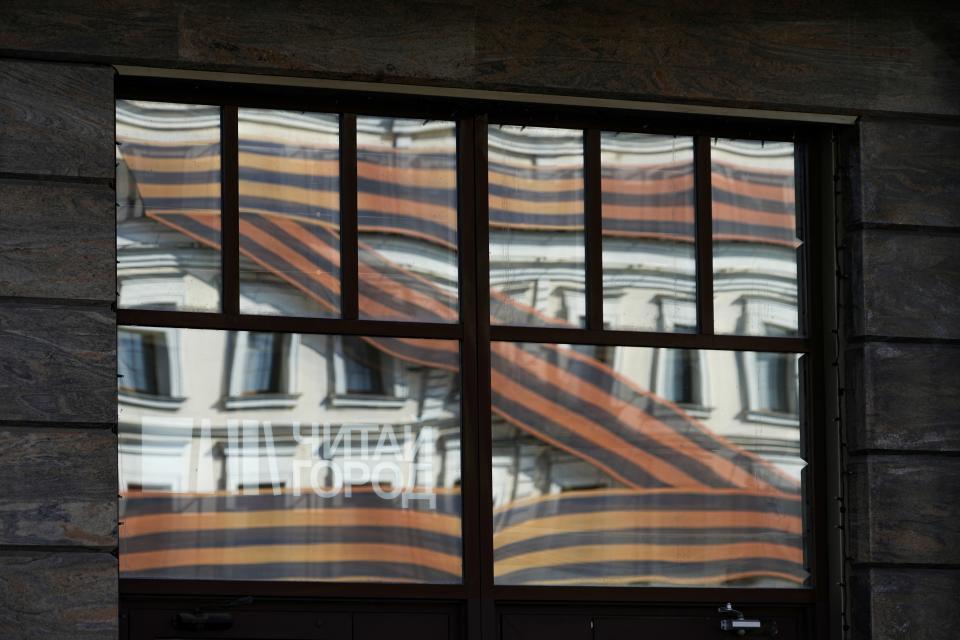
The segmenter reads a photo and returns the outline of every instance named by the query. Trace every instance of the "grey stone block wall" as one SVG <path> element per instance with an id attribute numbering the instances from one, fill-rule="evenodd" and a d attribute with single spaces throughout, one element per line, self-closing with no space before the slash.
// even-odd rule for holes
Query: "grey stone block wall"
<path id="1" fill-rule="evenodd" d="M 115 297 L 114 148 L 113 69 L 108 66 L 0 59 L 0 494 L 0 638 L 99 639 L 117 637 L 117 562 L 116 357 L 115 316 L 110 307 Z"/>
<path id="2" fill-rule="evenodd" d="M 854 638 L 955 638 L 958 634 L 960 454 L 960 79 L 957 50 L 960 10 L 940 2 L 725 3 L 604 1 L 595 3 L 489 0 L 380 0 L 370 3 L 265 4 L 243 11 L 235 3 L 144 0 L 78 3 L 56 0 L 0 1 L 0 480 L 6 496 L 0 514 L 0 637 L 98 638 L 115 636 L 116 564 L 109 552 L 115 543 L 115 458 L 104 455 L 115 419 L 113 192 L 113 64 L 247 72 L 767 108 L 837 112 L 864 116 L 844 147 L 850 206 L 845 212 L 845 423 L 850 467 L 846 525 L 850 632 Z"/>
<path id="3" fill-rule="evenodd" d="M 845 411 L 848 453 L 847 538 L 848 585 L 853 638 L 947 640 L 960 634 L 960 441 L 960 149 L 960 123 L 896 117 L 866 118 L 859 123 L 857 140 L 849 141 L 846 168 L 853 173 L 849 191 L 851 205 L 847 212 L 847 281 Z"/>

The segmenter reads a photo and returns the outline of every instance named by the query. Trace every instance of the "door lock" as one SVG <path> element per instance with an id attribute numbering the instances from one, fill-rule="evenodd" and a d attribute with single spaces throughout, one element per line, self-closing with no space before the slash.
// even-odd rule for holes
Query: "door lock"
<path id="1" fill-rule="evenodd" d="M 722 615 L 727 616 L 720 621 L 720 627 L 722 631 L 731 632 L 741 635 L 745 635 L 748 630 L 758 630 L 762 628 L 762 624 L 760 620 L 754 619 L 746 619 L 743 613 L 733 607 L 732 603 L 728 603 L 718 608 L 718 612 Z"/>

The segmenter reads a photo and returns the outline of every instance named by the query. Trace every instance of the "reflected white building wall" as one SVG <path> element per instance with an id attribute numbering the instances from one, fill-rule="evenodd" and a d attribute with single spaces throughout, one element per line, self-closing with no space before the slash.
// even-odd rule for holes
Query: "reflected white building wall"
<path id="1" fill-rule="evenodd" d="M 165 396 L 120 387 L 120 491 L 204 494 L 282 493 L 318 484 L 328 488 L 336 484 L 329 470 L 317 477 L 316 462 L 331 463 L 344 473 L 343 486 L 457 489 L 462 482 L 458 379 L 453 373 L 409 363 L 385 353 L 373 368 L 382 378 L 385 393 L 362 396 L 344 389 L 348 366 L 336 336 L 300 335 L 276 361 L 287 370 L 285 388 L 246 396 L 235 388 L 249 362 L 237 352 L 244 333 L 163 329 L 171 392 Z M 797 357 L 789 354 L 758 360 L 757 354 L 706 350 L 668 364 L 673 355 L 666 349 L 568 347 L 602 361 L 627 380 L 673 403 L 711 432 L 764 459 L 798 481 L 803 467 L 797 393 Z M 216 310 L 219 304 L 219 252 L 146 215 L 121 147 L 118 191 L 129 194 L 118 207 L 118 279 L 124 307 Z M 612 235 L 604 236 L 604 318 L 610 327 L 630 327 L 638 321 L 659 331 L 691 331 L 695 326 L 695 271 L 691 238 Z M 581 326 L 585 312 L 582 229 L 553 227 L 525 229 L 490 223 L 490 286 L 557 323 Z M 797 247 L 754 241 L 715 242 L 715 319 L 718 332 L 793 336 L 797 331 Z M 493 493 L 496 508 L 526 497 L 622 486 L 602 470 L 496 418 L 493 424 Z M 388 260 L 442 289 L 455 292 L 458 276 L 455 252 L 419 238 L 381 228 L 362 230 L 362 240 Z M 490 161 L 508 163 L 535 156 L 537 168 L 564 168 L 581 161 L 578 139 L 548 129 L 539 135 L 490 135 Z M 388 119 L 364 119 L 357 143 L 406 150 L 431 150 L 448 143 L 452 131 L 446 125 L 395 123 Z M 315 302 L 274 275 L 264 269 L 244 284 L 241 306 L 253 313 L 311 316 Z M 631 140 L 628 147 L 605 147 L 604 160 L 626 163 L 643 150 L 645 161 L 668 166 L 685 150 L 661 135 Z M 734 145 L 724 151 L 758 172 L 792 170 L 792 147 L 765 148 L 761 159 Z M 151 141 L 151 130 L 135 112 L 118 111 L 118 136 Z M 260 123 L 276 138 L 286 123 L 274 116 Z M 793 396 L 793 405 L 765 406 L 765 397 Z M 351 447 L 329 452 L 333 439 L 342 443 L 349 426 Z M 362 451 L 364 429 L 377 452 Z M 691 370 L 678 373 L 670 367 L 681 361 Z M 582 206 L 582 190 L 568 201 Z M 398 437 L 377 442 L 387 429 Z M 120 352 L 121 360 L 141 357 Z M 382 462 L 396 463 L 389 472 Z M 157 142 L 169 133 L 161 128 Z"/>

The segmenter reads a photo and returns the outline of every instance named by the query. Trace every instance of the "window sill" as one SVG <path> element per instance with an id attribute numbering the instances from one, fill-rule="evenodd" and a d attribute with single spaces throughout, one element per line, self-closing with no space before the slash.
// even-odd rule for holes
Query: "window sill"
<path id="1" fill-rule="evenodd" d="M 373 408 L 396 409 L 402 408 L 406 403 L 406 399 L 389 396 L 370 396 L 348 395 L 336 395 L 330 397 L 330 406 L 341 408 Z"/>
<path id="2" fill-rule="evenodd" d="M 301 394 L 258 394 L 247 396 L 230 396 L 225 399 L 224 406 L 227 409 L 247 409 L 280 408 L 286 409 L 295 407 Z"/>
<path id="3" fill-rule="evenodd" d="M 697 404 L 685 404 L 677 403 L 664 397 L 667 402 L 671 403 L 681 410 L 683 414 L 696 419 L 708 419 L 713 411 L 713 407 Z M 671 411 L 664 408 L 659 410 L 670 413 Z M 656 410 L 654 410 L 653 415 L 658 415 Z"/>
<path id="4" fill-rule="evenodd" d="M 118 403 L 125 404 L 156 409 L 169 410 L 175 410 L 180 408 L 186 398 L 182 397 L 162 396 L 132 394 L 128 392 L 118 392 Z"/>
<path id="5" fill-rule="evenodd" d="M 780 426 L 799 427 L 800 422 L 798 417 L 788 414 L 776 413 L 757 410 L 750 410 L 745 413 L 744 420 L 764 424 Z"/>
<path id="6" fill-rule="evenodd" d="M 678 403 L 677 406 L 683 410 L 689 416 L 699 419 L 705 419 L 709 418 L 714 408 L 697 404 L 682 404 Z"/>

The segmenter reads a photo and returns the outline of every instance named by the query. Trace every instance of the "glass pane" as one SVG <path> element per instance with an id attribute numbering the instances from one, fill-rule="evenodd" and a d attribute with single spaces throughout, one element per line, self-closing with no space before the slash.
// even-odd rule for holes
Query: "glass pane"
<path id="1" fill-rule="evenodd" d="M 456 123 L 448 121 L 371 117 L 357 117 L 359 270 L 358 277 L 360 317 L 371 319 L 441 322 L 458 321 L 458 296 Z"/>
<path id="2" fill-rule="evenodd" d="M 242 313 L 295 316 L 340 316 L 339 159 L 339 122 L 336 114 L 240 108 L 238 112 L 240 237 L 240 309 Z"/>
<path id="3" fill-rule="evenodd" d="M 695 224 L 692 138 L 644 134 L 603 132 L 601 138 L 604 321 L 612 329 L 668 332 L 689 332 L 696 331 Z"/>
<path id="4" fill-rule="evenodd" d="M 798 266 L 802 243 L 799 235 L 795 203 L 794 147 L 792 143 L 721 139 L 713 142 L 711 152 L 712 165 L 714 302 L 715 330 L 718 334 L 771 335 L 795 336 L 801 333 L 798 306 Z"/>
<path id="5" fill-rule="evenodd" d="M 798 394 L 798 355 L 624 347 L 601 347 L 495 342 L 492 346 L 492 411 L 495 578 L 497 584 L 776 587 L 808 586 L 809 576 L 804 555 L 803 470 Z"/>
<path id="6" fill-rule="evenodd" d="M 221 205 L 220 112 L 218 107 L 182 104 L 120 100 L 116 102 L 117 171 L 117 272 L 120 307 L 129 308 L 219 312 L 221 301 L 220 214 Z"/>
<path id="7" fill-rule="evenodd" d="M 461 582 L 460 419 L 459 351 L 457 341 L 234 332 L 165 328 L 121 327 L 118 333 L 119 362 L 120 568 L 122 577 L 227 580 L 317 580 L 440 583 Z"/>
<path id="8" fill-rule="evenodd" d="M 149 331 L 144 332 L 121 329 L 118 333 L 118 386 L 121 393 L 165 396 L 169 395 L 169 375 L 165 368 L 168 358 L 163 334 Z"/>
<path id="9" fill-rule="evenodd" d="M 491 322 L 498 324 L 527 325 L 585 326 L 584 174 L 583 135 L 581 130 L 494 125 L 488 128 L 489 260 Z"/>

